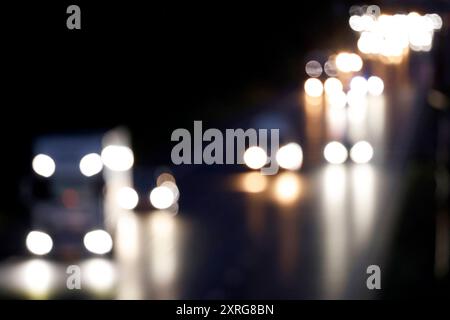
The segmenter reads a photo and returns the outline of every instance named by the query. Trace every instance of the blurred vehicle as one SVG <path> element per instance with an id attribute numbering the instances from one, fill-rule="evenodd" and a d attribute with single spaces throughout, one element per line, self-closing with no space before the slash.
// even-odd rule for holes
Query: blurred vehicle
<path id="1" fill-rule="evenodd" d="M 121 128 L 106 132 L 86 135 L 51 135 L 38 137 L 34 142 L 32 163 L 33 175 L 31 185 L 31 198 L 27 201 L 30 205 L 31 219 L 31 229 L 26 238 L 26 247 L 32 254 L 39 255 L 51 254 L 55 257 L 62 258 L 80 257 L 89 253 L 104 254 L 110 253 L 114 244 L 111 235 L 114 231 L 117 217 L 120 209 L 118 205 L 118 191 L 131 184 L 131 169 L 134 162 L 133 151 L 128 147 L 129 139 L 128 132 Z"/>
<path id="2" fill-rule="evenodd" d="M 111 237 L 106 233 L 102 234 L 105 239 L 93 239 L 86 234 L 94 230 L 104 230 L 103 190 L 104 186 L 104 180 L 101 173 L 103 166 L 100 155 L 102 148 L 102 133 L 92 135 L 52 135 L 39 137 L 35 140 L 33 149 L 34 155 L 32 166 L 34 173 L 32 180 L 31 216 L 32 230 L 27 236 L 26 245 L 29 251 L 38 255 L 43 255 L 51 252 L 55 256 L 66 257 L 83 255 L 88 251 L 106 252 L 110 251 L 112 244 Z M 88 242 L 111 242 L 111 245 L 103 244 L 103 250 L 96 250 L 99 244 Z"/>

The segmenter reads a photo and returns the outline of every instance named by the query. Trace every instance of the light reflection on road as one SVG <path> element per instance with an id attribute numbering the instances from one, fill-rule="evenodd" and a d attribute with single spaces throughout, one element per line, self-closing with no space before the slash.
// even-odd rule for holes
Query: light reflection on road
<path id="1" fill-rule="evenodd" d="M 348 233 L 347 228 L 348 224 L 348 220 L 346 204 L 347 182 L 347 168 L 343 165 L 328 165 L 324 170 L 322 184 L 323 182 L 322 215 L 323 256 L 323 284 L 324 298 L 336 299 L 341 295 L 344 288 L 347 273 L 348 263 Z"/>

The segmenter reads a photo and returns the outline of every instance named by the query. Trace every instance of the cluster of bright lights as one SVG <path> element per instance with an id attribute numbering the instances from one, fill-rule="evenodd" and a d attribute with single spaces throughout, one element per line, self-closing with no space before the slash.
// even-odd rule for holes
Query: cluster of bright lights
<path id="1" fill-rule="evenodd" d="M 349 83 L 350 89 L 347 93 L 343 91 L 343 86 L 339 79 L 331 77 L 326 80 L 324 84 L 327 101 L 330 107 L 342 108 L 346 106 L 346 105 L 359 107 L 364 104 L 364 101 L 367 94 L 374 96 L 380 96 L 384 90 L 384 83 L 382 79 L 376 76 L 370 76 L 367 80 L 361 76 L 354 76 Z"/>
<path id="2" fill-rule="evenodd" d="M 84 176 L 89 177 L 93 176 L 99 173 L 103 168 L 103 163 L 102 158 L 99 154 L 95 153 L 91 153 L 82 157 L 79 163 L 79 167 L 80 171 Z M 44 154 L 39 154 L 34 157 L 32 161 L 32 165 L 33 171 L 37 174 L 46 178 L 51 177 L 55 173 L 56 169 L 56 164 L 54 160 L 48 155 Z M 110 160 L 114 157 L 111 153 L 110 155 L 111 151 L 109 148 L 105 153 L 107 158 L 106 162 L 110 163 L 115 162 L 112 166 L 116 165 L 116 169 L 119 166 L 115 160 Z"/>
<path id="3" fill-rule="evenodd" d="M 325 146 L 323 154 L 326 161 L 332 164 L 342 164 L 347 161 L 348 156 L 348 152 L 346 147 L 341 143 L 336 141 L 332 141 Z M 352 161 L 358 164 L 362 164 L 367 163 L 372 159 L 374 152 L 372 146 L 366 141 L 359 141 L 353 145 L 353 146 L 350 150 L 350 157 Z"/>
<path id="4" fill-rule="evenodd" d="M 175 181 L 175 179 L 170 173 L 162 173 L 157 179 L 157 186 L 150 191 L 149 198 L 151 205 L 157 209 L 164 209 L 173 208 L 176 212 L 174 205 L 176 205 L 180 195 L 180 193 Z M 120 208 L 127 210 L 131 210 L 135 209 L 139 202 L 139 195 L 137 191 L 131 187 L 126 186 L 118 189 L 115 196 L 115 201 Z"/>
<path id="5" fill-rule="evenodd" d="M 356 73 L 362 70 L 363 64 L 362 58 L 357 53 L 343 52 L 330 56 L 323 68 L 328 77 L 323 83 L 318 77 L 322 74 L 322 67 L 319 62 L 312 60 L 307 63 L 305 67 L 306 72 L 310 77 L 304 82 L 304 90 L 307 96 L 313 98 L 319 98 L 325 93 L 327 103 L 332 107 L 342 108 L 346 106 L 348 102 L 348 98 L 344 89 L 344 85 L 338 77 L 339 73 L 350 74 Z M 379 95 L 383 92 L 384 86 L 383 81 L 377 77 L 371 77 L 370 82 L 359 75 L 353 78 L 353 84 L 350 84 L 351 89 L 360 96 L 364 96 L 368 92 L 372 95 Z"/>
<path id="6" fill-rule="evenodd" d="M 277 151 L 276 156 L 276 161 L 280 167 L 289 170 L 296 170 L 300 168 L 303 162 L 303 152 L 301 147 L 296 143 L 292 142 L 283 146 Z M 265 166 L 268 159 L 266 151 L 262 148 L 257 146 L 252 146 L 245 151 L 243 159 L 245 164 L 252 169 L 259 169 Z"/>
<path id="7" fill-rule="evenodd" d="M 368 93 L 373 96 L 378 96 L 382 94 L 384 90 L 384 83 L 382 79 L 376 76 L 370 76 L 367 80 L 361 76 L 356 76 L 351 79 L 350 84 L 350 89 L 347 95 L 347 99 L 349 103 L 354 100 L 364 96 Z"/>
<path id="8" fill-rule="evenodd" d="M 112 250 L 113 242 L 111 236 L 107 232 L 103 230 L 95 230 L 87 233 L 84 237 L 83 242 L 86 249 L 91 252 L 97 254 L 103 254 L 107 253 Z M 33 254 L 42 256 L 50 253 L 53 247 L 53 241 L 51 237 L 47 233 L 40 231 L 32 231 L 27 234 L 26 240 L 26 246 L 29 251 Z"/>
<path id="9" fill-rule="evenodd" d="M 365 54 L 379 55 L 384 61 L 392 63 L 398 63 L 402 61 L 403 56 L 407 54 L 409 49 L 416 51 L 430 51 L 432 47 L 433 36 L 435 31 L 440 30 L 442 26 L 442 20 L 440 16 L 436 14 L 428 14 L 422 15 L 412 12 L 406 15 L 402 14 L 388 15 L 384 14 L 377 16 L 368 14 L 360 15 L 352 15 L 349 20 L 349 24 L 352 29 L 360 33 L 360 36 L 357 44 L 360 51 Z"/>
<path id="10" fill-rule="evenodd" d="M 300 145 L 294 142 L 291 142 L 279 148 L 275 156 L 276 161 L 279 166 L 284 169 L 289 170 L 298 170 L 302 166 L 303 162 L 303 153 L 302 149 Z M 268 160 L 267 152 L 263 148 L 256 146 L 252 146 L 245 151 L 243 159 L 245 164 L 251 169 L 259 169 L 265 166 Z"/>
<path id="11" fill-rule="evenodd" d="M 102 171 L 104 165 L 114 171 L 127 171 L 133 166 L 134 160 L 134 156 L 132 150 L 125 146 L 111 145 L 104 148 L 101 154 L 93 153 L 88 154 L 82 157 L 79 163 L 80 172 L 86 177 L 90 177 L 95 175 Z M 35 173 L 43 177 L 48 178 L 54 174 L 56 169 L 56 163 L 49 155 L 43 154 L 37 154 L 32 161 L 32 168 Z"/>
<path id="12" fill-rule="evenodd" d="M 337 68 L 334 54 L 324 63 L 322 68 L 321 63 L 315 60 L 311 60 L 306 63 L 305 67 L 305 71 L 308 76 L 312 78 L 318 78 L 325 72 L 326 75 L 330 77 L 335 77 L 337 74 Z"/>

